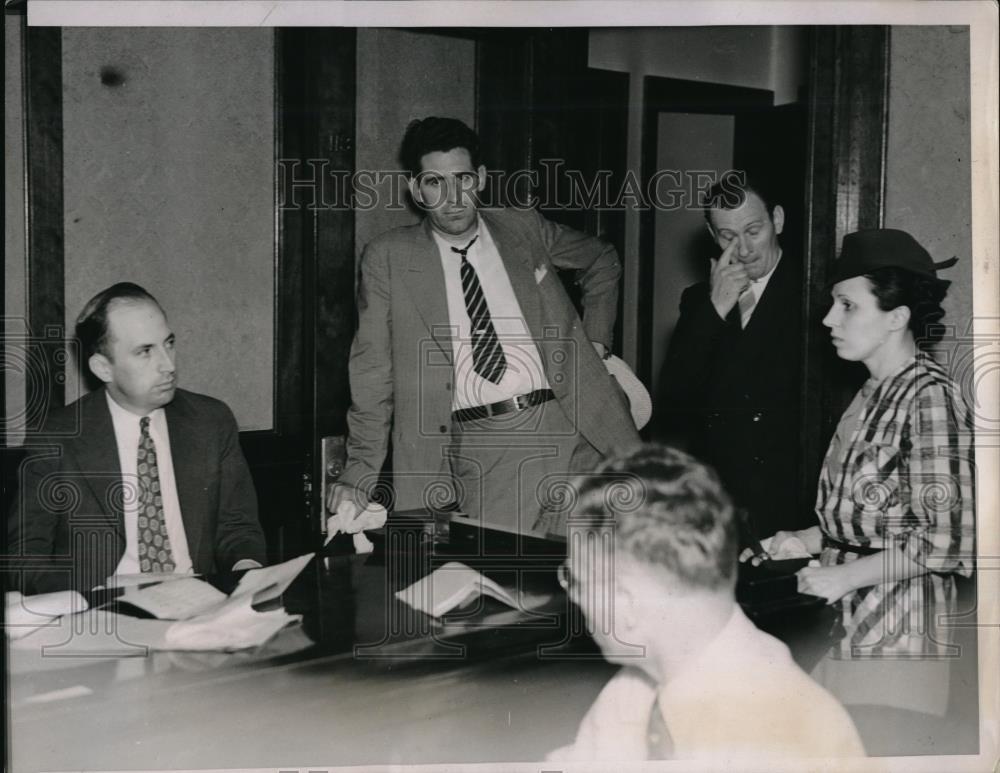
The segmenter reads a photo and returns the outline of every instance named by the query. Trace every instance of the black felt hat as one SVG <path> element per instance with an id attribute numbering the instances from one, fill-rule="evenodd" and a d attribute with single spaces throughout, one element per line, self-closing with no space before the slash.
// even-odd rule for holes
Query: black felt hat
<path id="1" fill-rule="evenodd" d="M 929 253 L 908 233 L 895 229 L 868 229 L 848 234 L 844 238 L 840 257 L 834 265 L 829 281 L 830 285 L 850 278 L 867 274 L 879 268 L 894 267 L 928 278 L 936 278 L 936 270 L 950 267 L 957 262 L 957 256 L 941 262 L 934 262 Z"/>

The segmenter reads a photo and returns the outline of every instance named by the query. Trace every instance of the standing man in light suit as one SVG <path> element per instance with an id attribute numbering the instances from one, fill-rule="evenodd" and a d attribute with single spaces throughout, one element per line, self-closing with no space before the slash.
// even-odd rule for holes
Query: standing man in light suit
<path id="1" fill-rule="evenodd" d="M 362 259 L 358 304 L 360 321 L 350 357 L 352 404 L 348 416 L 348 460 L 341 478 L 328 497 L 328 508 L 348 521 L 359 512 L 379 474 L 391 441 L 396 510 L 419 508 L 452 500 L 472 518 L 505 531 L 541 534 L 561 531 L 548 496 L 570 472 L 589 469 L 610 452 L 639 444 L 625 396 L 601 362 L 610 347 L 617 306 L 620 267 L 614 248 L 592 237 L 545 220 L 534 211 L 480 210 L 477 195 L 487 183 L 476 134 L 457 119 L 432 117 L 410 123 L 403 141 L 402 157 L 409 173 L 412 198 L 427 214 L 422 223 L 389 231 L 368 244 Z M 583 317 L 581 321 L 555 270 L 574 269 L 582 292 Z"/>

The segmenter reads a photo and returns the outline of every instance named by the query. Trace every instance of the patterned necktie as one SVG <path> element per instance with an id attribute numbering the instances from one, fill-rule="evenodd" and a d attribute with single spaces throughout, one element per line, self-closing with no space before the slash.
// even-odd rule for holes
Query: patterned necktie
<path id="1" fill-rule="evenodd" d="M 467 252 L 478 238 L 478 233 L 465 248 L 450 247 L 452 251 L 461 256 L 461 280 L 466 307 L 471 323 L 472 335 L 473 368 L 478 374 L 490 382 L 497 383 L 502 379 L 507 366 L 506 359 L 494 328 L 484 294 L 475 269 L 467 260 Z"/>
<path id="2" fill-rule="evenodd" d="M 138 509 L 138 552 L 141 572 L 174 572 L 175 566 L 166 527 L 159 478 L 155 444 L 149 433 L 149 416 L 140 419 L 141 433 L 138 446 L 137 469 L 139 488 Z"/>
<path id="3" fill-rule="evenodd" d="M 746 290 L 739 296 L 738 301 L 742 327 L 746 328 L 748 322 L 757 302 L 756 296 L 751 287 L 748 286 Z"/>

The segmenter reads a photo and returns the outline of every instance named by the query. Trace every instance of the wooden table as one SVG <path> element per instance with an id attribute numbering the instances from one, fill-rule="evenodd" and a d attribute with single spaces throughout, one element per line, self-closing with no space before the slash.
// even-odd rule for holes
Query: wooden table
<path id="1" fill-rule="evenodd" d="M 606 664 L 582 630 L 582 617 L 558 590 L 553 570 L 561 559 L 558 549 L 525 557 L 501 550 L 476 562 L 468 557 L 469 544 L 440 553 L 418 528 L 384 537 L 374 555 L 340 556 L 314 562 L 285 594 L 286 609 L 304 614 L 303 624 L 285 630 L 257 651 L 230 653 L 139 652 L 136 656 L 68 657 L 33 646 L 8 650 L 10 757 L 14 770 L 234 768 L 322 768 L 362 764 L 540 761 L 549 750 L 570 742 L 581 717 L 616 667 Z M 536 592 L 552 592 L 551 603 L 535 616 L 519 615 L 490 602 L 443 625 L 395 600 L 394 591 L 454 556 L 456 549 L 485 573 L 509 583 L 516 574 Z"/>

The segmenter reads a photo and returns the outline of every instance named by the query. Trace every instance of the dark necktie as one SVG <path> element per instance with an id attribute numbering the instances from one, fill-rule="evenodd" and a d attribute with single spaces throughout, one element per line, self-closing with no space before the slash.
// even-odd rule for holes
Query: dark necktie
<path id="1" fill-rule="evenodd" d="M 154 442 L 149 433 L 149 416 L 140 419 L 141 434 L 139 441 L 137 459 L 137 472 L 139 487 L 138 508 L 138 554 L 141 572 L 173 572 L 175 567 L 165 522 L 156 451 Z"/>
<path id="2" fill-rule="evenodd" d="M 482 377 L 490 382 L 497 383 L 502 379 L 507 366 L 506 360 L 491 319 L 487 303 L 475 269 L 467 260 L 467 252 L 478 238 L 478 234 L 463 248 L 451 247 L 451 250 L 461 256 L 461 280 L 466 308 L 470 319 L 474 370 Z"/>

